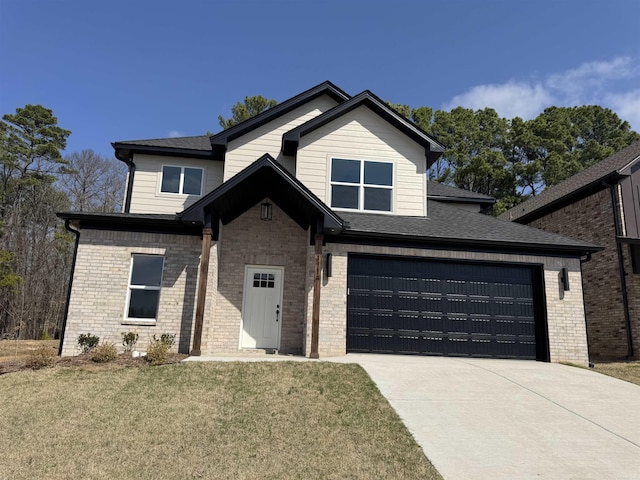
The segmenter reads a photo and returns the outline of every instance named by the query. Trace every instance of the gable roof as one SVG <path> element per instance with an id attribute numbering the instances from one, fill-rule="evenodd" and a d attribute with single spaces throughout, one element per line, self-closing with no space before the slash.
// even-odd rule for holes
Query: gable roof
<path id="1" fill-rule="evenodd" d="M 227 224 L 252 207 L 266 197 L 270 199 L 303 228 L 308 228 L 318 218 L 322 219 L 323 226 L 328 232 L 339 233 L 343 227 L 343 220 L 320 200 L 296 178 L 269 155 L 265 154 L 250 165 L 178 215 L 185 224 L 204 223 L 207 212 Z"/>
<path id="2" fill-rule="evenodd" d="M 563 253 L 580 255 L 601 250 L 601 248 L 588 243 L 515 223 L 507 222 L 482 214 L 468 211 L 435 201 L 428 201 L 428 217 L 413 217 L 363 213 L 340 212 L 342 218 L 345 222 L 345 228 L 341 236 L 346 238 L 353 237 L 378 238 L 385 241 L 394 239 L 450 248 L 459 247 L 485 249 L 490 246 L 500 251 L 513 250 L 547 252 L 555 254 Z"/>
<path id="3" fill-rule="evenodd" d="M 640 140 L 627 147 L 556 185 L 546 189 L 538 195 L 512 208 L 498 217 L 502 219 L 523 222 L 530 220 L 584 197 L 595 191 L 606 188 L 605 182 L 614 182 L 620 178 L 629 174 L 627 171 L 632 164 L 640 160 Z"/>
<path id="4" fill-rule="evenodd" d="M 222 160 L 229 142 L 285 114 L 323 95 L 328 95 L 339 103 L 348 100 L 350 96 L 329 81 L 326 81 L 285 101 L 255 116 L 210 137 L 210 145 L 213 152 L 213 159 Z"/>
<path id="5" fill-rule="evenodd" d="M 494 204 L 497 201 L 493 197 L 479 193 L 473 192 L 433 181 L 427 179 L 427 197 L 434 200 L 439 200 L 451 202 L 468 203 L 474 203 L 490 205 Z"/>
<path id="6" fill-rule="evenodd" d="M 301 138 L 324 125 L 361 106 L 365 106 L 425 148 L 425 153 L 429 166 L 444 153 L 444 147 L 416 125 L 393 109 L 370 91 L 366 90 L 308 121 L 284 134 L 282 142 L 282 152 L 286 155 L 295 155 Z"/>
<path id="7" fill-rule="evenodd" d="M 131 158 L 133 153 L 146 153 L 162 155 L 173 155 L 194 158 L 212 158 L 212 150 L 208 135 L 167 138 L 154 139 L 134 140 L 112 142 L 116 157 L 121 160 L 126 161 Z"/>

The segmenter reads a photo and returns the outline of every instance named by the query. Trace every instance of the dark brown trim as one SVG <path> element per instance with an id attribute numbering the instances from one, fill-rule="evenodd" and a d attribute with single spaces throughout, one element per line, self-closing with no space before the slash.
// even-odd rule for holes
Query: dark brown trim
<path id="1" fill-rule="evenodd" d="M 444 153 L 444 146 L 438 142 L 419 127 L 389 106 L 372 92 L 367 90 L 355 96 L 293 129 L 283 134 L 281 150 L 284 155 L 295 155 L 297 151 L 301 137 L 339 118 L 345 114 L 361 106 L 365 106 L 420 145 L 424 147 L 428 167 Z"/>
<path id="2" fill-rule="evenodd" d="M 318 359 L 319 355 L 318 349 L 319 339 L 320 304 L 321 285 L 322 273 L 322 256 L 323 235 L 319 232 L 315 237 L 314 268 L 314 280 L 313 293 L 312 316 L 311 345 L 309 358 Z"/>
<path id="3" fill-rule="evenodd" d="M 71 228 L 70 220 L 65 220 L 65 229 L 75 235 L 74 250 L 72 261 L 70 274 L 67 289 L 66 301 L 62 328 L 59 341 L 58 355 L 60 356 L 62 353 L 67 322 L 69 312 L 71 292 L 72 292 L 73 280 L 75 269 L 78 248 L 80 237 L 80 231 L 75 229 Z"/>
<path id="4" fill-rule="evenodd" d="M 206 295 L 211 244 L 212 235 L 213 233 L 211 228 L 203 228 L 202 233 L 202 245 L 197 292 L 196 308 L 193 347 L 191 351 L 191 356 L 201 356 L 201 343 Z"/>
<path id="5" fill-rule="evenodd" d="M 345 231 L 339 236 L 327 235 L 324 240 L 328 243 L 340 243 L 344 244 L 405 247 L 445 250 L 470 251 L 493 253 L 506 253 L 540 255 L 552 257 L 579 257 L 589 253 L 601 251 L 604 247 L 591 247 L 537 244 L 521 242 L 504 242 L 470 239 L 448 238 L 435 238 L 421 237 L 408 235 Z"/>

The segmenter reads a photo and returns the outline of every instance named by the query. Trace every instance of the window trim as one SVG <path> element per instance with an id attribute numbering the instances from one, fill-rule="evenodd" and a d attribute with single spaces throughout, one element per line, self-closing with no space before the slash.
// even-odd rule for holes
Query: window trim
<path id="1" fill-rule="evenodd" d="M 360 212 L 382 214 L 394 214 L 395 210 L 395 187 L 396 183 L 395 174 L 396 172 L 394 160 L 388 160 L 365 158 L 351 158 L 339 156 L 329 156 L 328 195 L 329 205 L 332 210 L 339 211 L 345 211 Z M 332 180 L 333 160 L 341 160 L 356 161 L 360 163 L 360 183 L 341 182 Z M 386 164 L 390 164 L 392 168 L 391 175 L 391 185 L 386 185 L 366 184 L 364 181 L 364 168 L 365 162 Z M 342 207 L 336 207 L 332 206 L 332 185 L 358 187 L 358 209 Z M 391 190 L 390 203 L 390 210 L 373 210 L 364 208 L 364 200 L 365 188 L 371 188 Z"/>
<path id="2" fill-rule="evenodd" d="M 136 253 L 132 253 L 130 258 L 129 275 L 127 287 L 127 292 L 122 324 L 148 325 L 152 326 L 157 324 L 158 316 L 160 308 L 160 299 L 164 274 L 165 260 L 165 256 L 158 254 Z M 159 286 L 139 285 L 132 285 L 131 283 L 133 274 L 134 258 L 145 256 L 161 257 L 162 261 L 162 266 Z M 145 290 L 158 291 L 158 303 L 156 307 L 156 313 L 155 318 L 148 318 L 128 317 L 132 290 Z"/>
<path id="3" fill-rule="evenodd" d="M 158 189 L 158 193 L 161 195 L 170 195 L 187 197 L 192 196 L 197 197 L 201 197 L 203 193 L 204 189 L 205 175 L 205 169 L 202 167 L 185 165 L 185 166 L 178 165 L 172 164 L 162 164 L 160 170 Z M 193 194 L 183 193 L 184 185 L 184 174 L 186 168 L 200 170 L 202 174 L 201 177 L 200 190 L 200 194 Z M 167 167 L 180 168 L 180 173 L 179 192 L 168 192 L 162 191 L 162 187 L 164 175 L 164 168 Z"/>

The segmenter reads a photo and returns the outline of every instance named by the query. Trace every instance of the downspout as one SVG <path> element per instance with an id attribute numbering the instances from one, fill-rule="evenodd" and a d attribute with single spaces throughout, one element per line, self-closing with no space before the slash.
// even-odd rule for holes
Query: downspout
<path id="1" fill-rule="evenodd" d="M 584 301 L 584 284 L 583 265 L 589 262 L 592 258 L 592 254 L 589 252 L 587 252 L 585 258 L 580 258 L 580 263 L 581 281 L 583 296 L 583 309 L 585 321 L 585 331 L 587 343 L 587 349 L 589 345 L 589 330 L 587 322 L 587 318 L 586 305 Z M 593 368 L 594 364 L 590 361 L 590 357 L 588 363 L 589 368 Z M 589 357 L 589 352 L 587 356 Z"/>
<path id="2" fill-rule="evenodd" d="M 123 213 L 129 213 L 130 211 L 131 198 L 132 194 L 133 184 L 136 167 L 132 159 L 126 156 L 121 156 L 121 149 L 116 149 L 115 153 L 115 157 L 119 160 L 126 164 L 128 168 L 127 183 L 125 199 L 123 210 Z"/>
<path id="3" fill-rule="evenodd" d="M 633 358 L 634 352 L 633 341 L 631 329 L 631 322 L 630 317 L 626 278 L 626 274 L 624 268 L 623 252 L 621 242 L 616 238 L 616 245 L 619 267 L 624 313 L 627 338 L 628 358 Z M 617 184 L 612 184 L 604 183 L 610 190 L 614 219 L 614 224 L 616 237 L 620 237 L 622 234 L 621 221 L 619 209 L 619 203 L 617 197 L 615 188 Z"/>
<path id="4" fill-rule="evenodd" d="M 59 357 L 61 355 L 64 342 L 64 338 L 69 310 L 71 293 L 76 262 L 78 248 L 80 236 L 80 231 L 72 228 L 71 229 L 70 220 L 65 220 L 65 229 L 75 235 L 74 250 L 69 281 L 64 315 L 58 353 Z"/>

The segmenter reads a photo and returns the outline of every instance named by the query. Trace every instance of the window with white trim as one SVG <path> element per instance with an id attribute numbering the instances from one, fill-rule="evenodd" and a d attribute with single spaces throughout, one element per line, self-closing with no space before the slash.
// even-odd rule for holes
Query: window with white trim
<path id="1" fill-rule="evenodd" d="M 161 190 L 162 193 L 169 193 L 191 195 L 201 195 L 202 189 L 203 169 L 194 167 L 184 167 L 166 165 L 162 167 Z"/>
<path id="2" fill-rule="evenodd" d="M 130 277 L 128 291 L 126 313 L 126 319 L 130 320 L 153 321 L 157 319 L 162 277 L 164 257 L 160 255 L 132 254 Z"/>
<path id="3" fill-rule="evenodd" d="M 331 162 L 331 208 L 387 212 L 392 212 L 393 184 L 393 163 L 387 162 L 364 160 L 357 160 L 333 158 Z"/>

